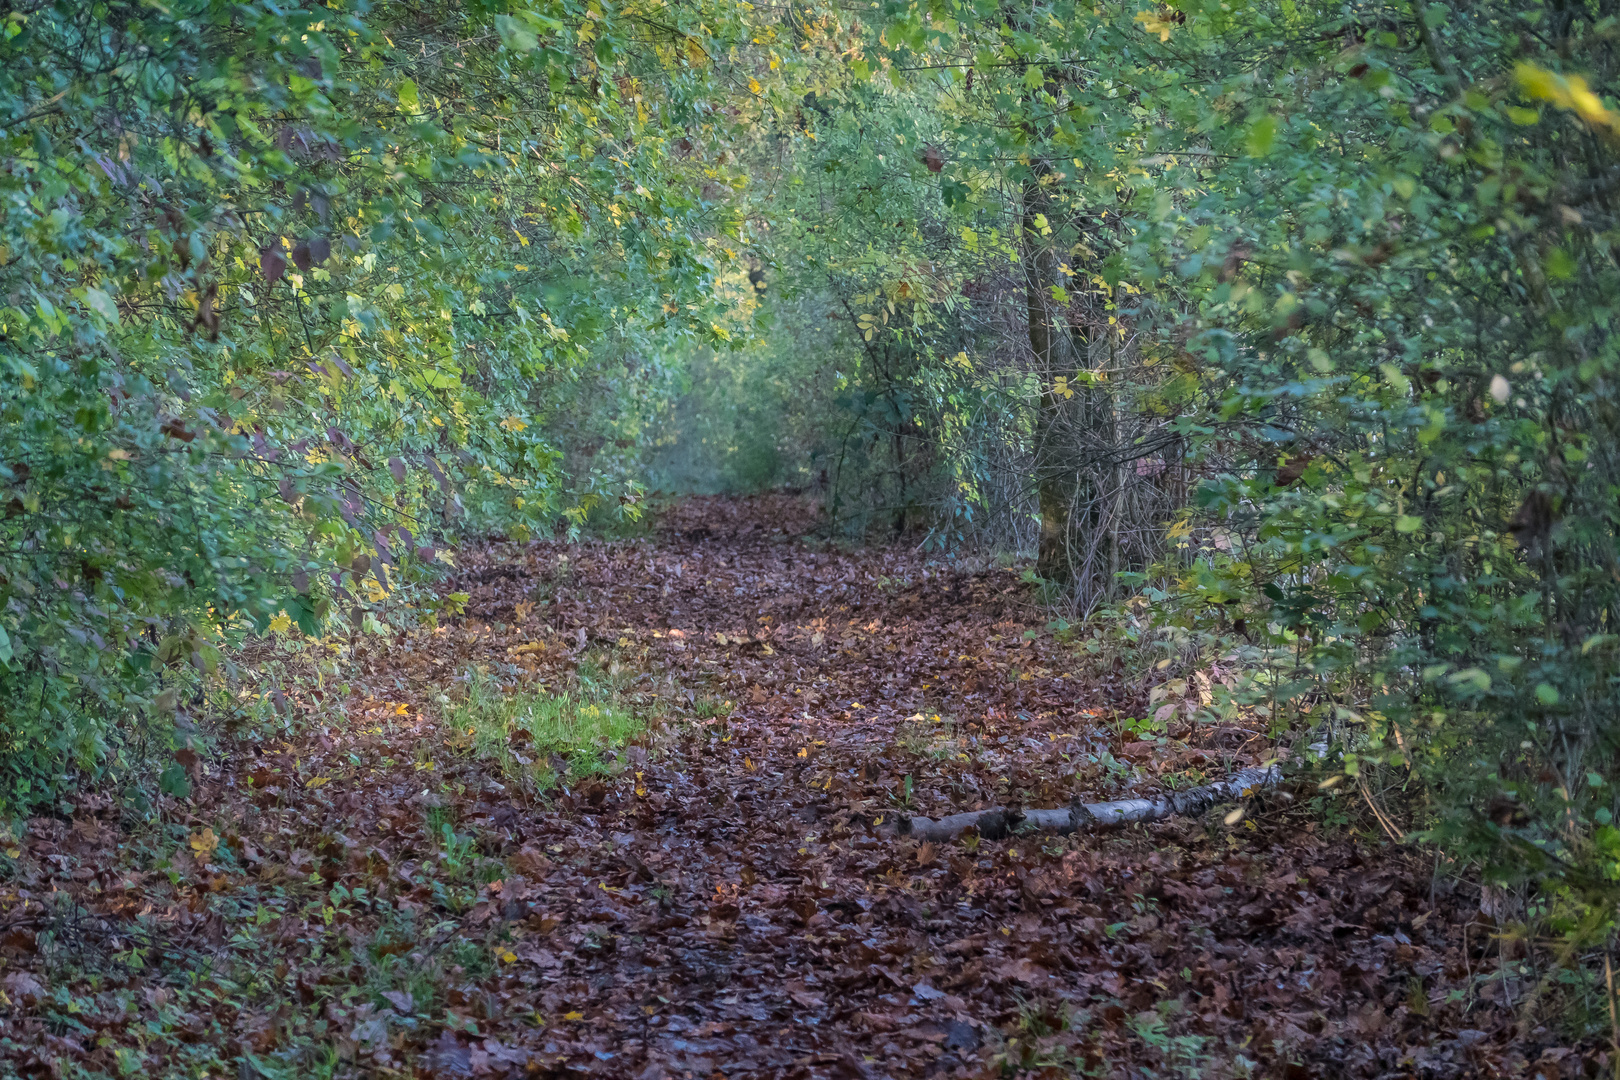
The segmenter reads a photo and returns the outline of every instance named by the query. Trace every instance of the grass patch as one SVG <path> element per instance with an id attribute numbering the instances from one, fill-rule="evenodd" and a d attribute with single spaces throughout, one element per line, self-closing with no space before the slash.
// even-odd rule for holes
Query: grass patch
<path id="1" fill-rule="evenodd" d="M 558 780 L 559 757 L 568 776 L 579 777 L 614 771 L 603 755 L 645 732 L 646 721 L 618 702 L 601 684 L 581 679 L 580 693 L 546 694 L 504 686 L 492 678 L 475 672 L 467 679 L 465 695 L 448 706 L 447 721 L 468 738 L 475 756 L 497 762 L 507 778 L 533 783 L 543 790 Z"/>
<path id="2" fill-rule="evenodd" d="M 918 714 L 916 718 L 908 719 L 897 732 L 897 743 L 906 752 L 916 757 L 941 762 L 955 758 L 961 753 L 960 736 L 954 719 L 935 714 Z"/>

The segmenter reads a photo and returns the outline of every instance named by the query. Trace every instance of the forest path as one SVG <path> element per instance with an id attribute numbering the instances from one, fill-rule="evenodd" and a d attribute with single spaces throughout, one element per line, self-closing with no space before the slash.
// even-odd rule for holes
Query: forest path
<path id="1" fill-rule="evenodd" d="M 870 826 L 902 809 L 932 816 L 994 804 L 1056 806 L 1189 784 L 1271 756 L 1267 741 L 1238 727 L 1154 730 L 1118 720 L 1147 710 L 1125 687 L 1098 679 L 1052 634 L 1015 571 L 965 567 L 897 547 L 838 552 L 806 540 L 815 520 L 801 503 L 775 499 L 686 501 L 660 518 L 653 537 L 613 542 L 503 544 L 461 553 L 455 586 L 469 594 L 465 612 L 444 627 L 361 648 L 349 697 L 337 702 L 305 682 L 287 696 L 309 721 L 287 740 L 229 742 L 196 769 L 192 798 L 170 806 L 169 840 L 119 845 L 111 807 L 89 801 L 72 821 L 36 819 L 6 913 L 63 938 L 46 891 L 81 904 L 84 942 L 142 924 L 159 944 L 144 973 L 4 938 L 13 1008 L 0 1050 L 42 1069 L 58 1057 L 103 1052 L 53 1020 L 46 987 L 84 994 L 94 1015 L 110 1015 L 105 984 L 141 989 L 101 1030 L 117 1043 L 143 1021 L 147 1067 L 229 1059 L 246 1075 L 309 1075 L 320 1053 L 334 1075 L 706 1077 L 1144 1076 L 1461 1074 L 1488 1059 L 1508 1071 L 1557 1039 L 1517 1028 L 1501 997 L 1500 959 L 1476 900 L 1369 831 L 1304 808 L 1314 789 L 1268 797 L 1232 828 L 1218 815 L 1102 834 L 927 844 L 877 835 Z M 607 690 L 653 726 L 543 794 L 515 780 L 447 718 L 469 670 L 544 694 Z M 229 1006 L 205 1007 L 185 983 L 206 952 Z M 260 673 L 297 665 L 266 653 Z"/>

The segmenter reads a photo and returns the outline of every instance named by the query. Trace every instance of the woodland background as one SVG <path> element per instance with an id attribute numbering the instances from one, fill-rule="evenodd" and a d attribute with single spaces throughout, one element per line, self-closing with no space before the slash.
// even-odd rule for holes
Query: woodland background
<path id="1" fill-rule="evenodd" d="M 821 499 L 829 541 L 878 537 L 1023 561 L 1065 642 L 1168 691 L 1150 723 L 1168 723 L 1191 684 L 1196 717 L 1261 716 L 1301 768 L 1361 789 L 1389 826 L 1487 881 L 1578 981 L 1606 978 L 1619 898 L 1620 419 L 1615 388 L 1620 115 L 1614 97 L 1620 6 L 1609 0 L 1441 2 L 934 0 L 749 5 L 701 0 L 307 4 L 13 2 L 0 23 L 0 810 L 14 820 L 109 785 L 140 802 L 188 790 L 184 756 L 220 715 L 275 716 L 281 688 L 241 695 L 232 656 L 263 634 L 353 642 L 454 615 L 460 596 L 436 588 L 462 542 L 580 531 L 633 534 L 653 493 L 799 490 Z M 1233 685 L 1196 680 L 1212 662 L 1242 675 Z"/>

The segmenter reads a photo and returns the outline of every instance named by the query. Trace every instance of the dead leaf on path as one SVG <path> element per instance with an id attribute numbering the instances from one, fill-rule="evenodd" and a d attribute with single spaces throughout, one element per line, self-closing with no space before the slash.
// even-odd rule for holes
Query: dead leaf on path
<path id="1" fill-rule="evenodd" d="M 384 991 L 380 995 L 394 1007 L 401 1015 L 408 1016 L 415 1011 L 415 1002 L 412 994 L 408 991 Z"/>
<path id="2" fill-rule="evenodd" d="M 267 1057 L 333 1042 L 357 1076 L 976 1076 L 1007 1063 L 1027 1078 L 1117 1068 L 1173 1073 L 1190 1045 L 1209 1075 L 1280 1069 L 1276 1038 L 1301 1069 L 1361 1075 L 1429 1046 L 1476 1071 L 1508 1073 L 1522 982 L 1476 981 L 1496 964 L 1477 891 L 1439 887 L 1428 863 L 1279 800 L 1227 831 L 1217 817 L 1107 833 L 925 841 L 893 835 L 896 818 L 1162 794 L 1161 768 L 1224 770 L 1273 752 L 1262 722 L 1189 723 L 1190 692 L 1153 700 L 1132 671 L 1045 634 L 1019 567 L 977 566 L 893 545 L 863 549 L 795 542 L 825 523 L 798 499 L 681 501 L 635 541 L 547 538 L 461 547 L 444 588 L 466 597 L 433 625 L 355 638 L 353 660 L 316 641 L 264 640 L 232 663 L 296 725 L 211 741 L 189 804 L 163 808 L 186 832 L 161 869 L 146 870 L 115 801 L 75 796 L 72 825 L 47 814 L 0 836 L 1 987 L 9 1025 L 74 1068 L 106 1070 L 119 1049 L 138 1053 L 147 1076 L 173 1075 L 201 1048 Z M 572 746 L 516 710 L 494 710 L 495 728 L 460 716 L 474 671 L 504 706 L 519 695 L 613 708 L 630 734 Z M 64 956 L 122 956 L 134 927 L 165 949 L 115 1012 L 46 971 Z M 1170 731 L 1138 739 L 1109 721 L 1175 703 Z M 94 1039 L 59 1025 L 57 994 L 70 994 Z M 1494 894 L 1484 902 L 1500 923 L 1524 914 Z M 232 999 L 210 967 L 263 995 Z M 254 935 L 250 952 L 226 945 L 238 930 Z M 64 1041 L 100 1042 L 82 1061 Z M 226 923 L 221 893 L 247 916 Z"/>
<path id="3" fill-rule="evenodd" d="M 189 840 L 189 844 L 199 862 L 205 862 L 212 856 L 219 846 L 220 840 L 211 828 L 206 828 L 201 831 L 192 835 Z"/>

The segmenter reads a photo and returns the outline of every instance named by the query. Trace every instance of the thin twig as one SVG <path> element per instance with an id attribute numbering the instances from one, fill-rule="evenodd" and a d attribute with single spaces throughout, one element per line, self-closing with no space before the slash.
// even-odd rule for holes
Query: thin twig
<path id="1" fill-rule="evenodd" d="M 1365 800 L 1379 823 L 1384 829 L 1391 839 L 1398 843 L 1403 842 L 1405 838 L 1405 833 L 1388 818 L 1375 802 L 1364 775 L 1359 775 L 1358 780 L 1358 785 Z"/>

